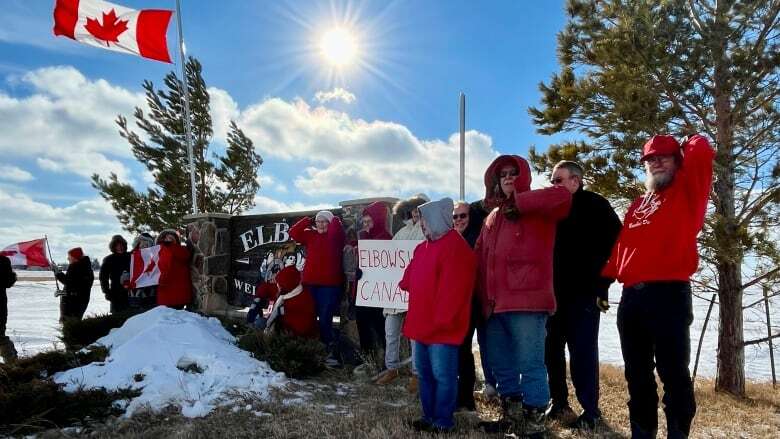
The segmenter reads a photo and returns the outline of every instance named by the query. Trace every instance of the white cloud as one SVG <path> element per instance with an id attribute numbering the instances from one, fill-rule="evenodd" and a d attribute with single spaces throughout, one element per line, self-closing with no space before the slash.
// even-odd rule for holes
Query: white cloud
<path id="1" fill-rule="evenodd" d="M 121 233 L 121 227 L 111 206 L 100 198 L 86 199 L 64 207 L 57 207 L 37 201 L 25 194 L 13 193 L 0 189 L 0 205 L 5 206 L 0 221 L 1 248 L 16 242 L 41 238 L 47 234 L 55 262 L 64 263 L 67 249 L 78 246 L 82 247 L 88 255 L 100 259 L 108 253 L 107 244 L 113 234 Z M 124 237 L 129 238 L 127 233 Z"/>
<path id="2" fill-rule="evenodd" d="M 102 79 L 90 80 L 72 66 L 56 66 L 38 69 L 8 80 L 29 86 L 33 93 L 24 97 L 13 97 L 0 91 L 0 132 L 4 132 L 0 139 L 0 154 L 7 157 L 34 158 L 42 169 L 59 172 L 68 172 L 87 177 L 94 173 L 105 176 L 114 171 L 125 182 L 129 179 L 128 171 L 119 159 L 131 158 L 130 145 L 119 136 L 117 127 L 114 121 L 117 114 L 131 115 L 134 107 L 144 105 L 144 96 L 113 85 Z"/>
<path id="3" fill-rule="evenodd" d="M 356 99 L 356 96 L 352 93 L 345 89 L 340 87 L 337 87 L 332 90 L 328 91 L 320 91 L 316 92 L 315 96 L 315 100 L 320 103 L 324 104 L 333 101 L 341 101 L 347 104 L 353 103 Z"/>
<path id="4" fill-rule="evenodd" d="M 338 207 L 322 203 L 314 204 L 306 204 L 299 202 L 295 202 L 289 203 L 258 194 L 254 199 L 255 207 L 244 214 L 246 215 L 261 214 L 287 212 L 317 210 Z"/>
<path id="5" fill-rule="evenodd" d="M 271 188 L 276 191 L 285 193 L 288 192 L 287 186 L 273 176 L 269 174 L 263 173 L 261 169 L 259 177 L 258 175 L 258 180 L 261 186 L 261 190 Z"/>
<path id="6" fill-rule="evenodd" d="M 0 180 L 3 180 L 17 182 L 25 182 L 30 181 L 34 179 L 33 175 L 27 171 L 17 167 L 8 165 L 0 165 Z"/>

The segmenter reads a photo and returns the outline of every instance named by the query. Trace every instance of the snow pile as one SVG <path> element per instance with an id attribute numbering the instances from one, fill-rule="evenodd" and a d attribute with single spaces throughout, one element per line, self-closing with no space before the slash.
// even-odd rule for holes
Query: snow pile
<path id="1" fill-rule="evenodd" d="M 145 405 L 156 410 L 172 405 L 180 406 L 184 415 L 190 417 L 205 416 L 218 405 L 231 402 L 231 395 L 252 393 L 265 398 L 271 386 L 279 386 L 287 382 L 283 374 L 275 372 L 264 362 L 259 361 L 234 345 L 235 338 L 225 330 L 217 319 L 163 307 L 158 307 L 127 320 L 125 324 L 95 343 L 108 347 L 110 354 L 104 363 L 95 363 L 56 374 L 53 380 L 65 385 L 65 390 L 71 392 L 81 388 L 103 388 L 112 390 L 129 387 L 142 390 L 142 394 L 130 402 L 126 409 L 127 417 Z"/>

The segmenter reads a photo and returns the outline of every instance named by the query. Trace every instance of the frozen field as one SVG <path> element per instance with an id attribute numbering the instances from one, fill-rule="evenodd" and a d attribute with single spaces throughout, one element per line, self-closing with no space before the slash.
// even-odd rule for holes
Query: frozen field
<path id="1" fill-rule="evenodd" d="M 8 290 L 9 308 L 8 334 L 14 341 L 20 353 L 28 355 L 48 349 L 58 343 L 59 330 L 58 326 L 59 302 L 54 296 L 54 282 L 35 282 L 25 281 L 24 277 L 45 276 L 44 272 L 20 272 L 20 280 L 14 287 Z M 610 293 L 612 307 L 608 313 L 602 315 L 600 338 L 600 361 L 612 364 L 623 365 L 616 326 L 617 301 L 620 295 L 620 287 L 614 284 Z M 766 344 L 747 346 L 745 354 L 746 374 L 750 380 L 766 381 L 771 379 L 768 348 Z M 713 377 L 716 371 L 717 323 L 717 305 L 713 310 L 705 337 L 698 372 L 699 376 Z M 708 306 L 706 301 L 694 298 L 695 318 L 691 329 L 692 347 L 691 369 L 692 370 L 696 347 Z M 745 313 L 746 339 L 760 338 L 766 336 L 766 327 L 759 323 L 751 323 L 750 320 L 758 320 L 758 314 L 763 315 L 763 307 Z M 92 291 L 91 300 L 86 314 L 102 314 L 109 312 L 109 303 L 105 300 L 97 281 Z M 772 309 L 773 321 L 776 327 L 780 322 L 780 305 Z M 777 341 L 774 346 L 780 345 Z"/>

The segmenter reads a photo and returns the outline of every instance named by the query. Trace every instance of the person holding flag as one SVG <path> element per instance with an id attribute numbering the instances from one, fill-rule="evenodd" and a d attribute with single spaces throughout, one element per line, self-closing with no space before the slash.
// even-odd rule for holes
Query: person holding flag
<path id="1" fill-rule="evenodd" d="M 94 282 L 94 275 L 90 258 L 84 254 L 80 247 L 75 247 L 68 251 L 68 260 L 69 264 L 66 272 L 57 272 L 55 275 L 56 279 L 64 285 L 64 289 L 60 295 L 60 321 L 62 322 L 67 319 L 73 318 L 81 320 L 87 308 L 89 302 L 91 289 Z"/>

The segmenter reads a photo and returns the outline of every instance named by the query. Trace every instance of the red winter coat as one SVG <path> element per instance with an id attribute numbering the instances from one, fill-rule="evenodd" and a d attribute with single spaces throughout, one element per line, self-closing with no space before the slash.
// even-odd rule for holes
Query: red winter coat
<path id="1" fill-rule="evenodd" d="M 277 318 L 281 328 L 295 336 L 315 339 L 319 339 L 319 332 L 316 319 L 315 302 L 308 288 L 304 287 L 302 292 L 293 298 L 285 300 L 284 305 L 284 314 Z M 256 297 L 274 302 L 278 296 L 278 289 L 275 284 L 269 283 L 262 283 L 256 290 Z"/>
<path id="2" fill-rule="evenodd" d="M 554 187 L 530 191 L 531 176 L 529 164 L 522 157 L 505 155 L 496 158 L 485 173 L 486 203 L 496 205 L 496 187 L 494 179 L 501 167 L 510 164 L 518 167 L 519 173 L 514 182 L 514 197 L 495 208 L 486 219 L 475 248 L 478 260 L 478 272 L 477 289 L 483 315 L 486 319 L 493 313 L 517 311 L 544 311 L 552 313 L 556 308 L 553 286 L 553 254 L 557 222 L 568 215 L 572 197 L 568 190 L 562 187 Z M 512 202 L 519 213 L 519 218 L 513 221 L 506 218 L 502 211 L 508 207 Z"/>
<path id="3" fill-rule="evenodd" d="M 469 328 L 473 287 L 476 275 L 476 257 L 466 241 L 455 230 L 451 230 L 436 241 L 424 241 L 415 248 L 411 262 L 405 271 L 399 287 L 409 293 L 409 306 L 402 333 L 408 338 L 426 344 L 438 344 L 461 345 Z"/>
<path id="4" fill-rule="evenodd" d="M 621 232 L 602 274 L 607 277 L 615 278 L 626 286 L 649 281 L 688 281 L 698 267 L 697 236 L 702 228 L 712 182 L 714 151 L 705 137 L 695 135 L 684 145 L 682 166 L 677 170 L 673 182 L 661 191 L 648 193 L 634 201 L 627 212 Z"/>
<path id="5" fill-rule="evenodd" d="M 342 258 L 345 236 L 340 219 L 334 216 L 330 223 L 326 233 L 321 234 L 311 227 L 313 220 L 309 217 L 301 218 L 289 231 L 291 237 L 306 248 L 306 262 L 303 269 L 302 280 L 303 285 L 326 286 L 341 286 L 343 281 Z"/>
<path id="6" fill-rule="evenodd" d="M 159 262 L 160 273 L 159 285 L 157 291 L 157 304 L 168 306 L 180 306 L 192 303 L 192 289 L 190 271 L 190 264 L 191 252 L 187 247 L 179 245 L 174 242 L 169 245 L 160 245 Z"/>
<path id="7" fill-rule="evenodd" d="M 359 238 L 367 240 L 391 240 L 392 236 L 387 229 L 387 218 L 388 208 L 383 202 L 374 202 L 366 207 L 361 214 L 364 216 L 368 215 L 372 218 L 373 224 L 372 228 L 366 232 L 362 231 L 361 230 Z"/>

